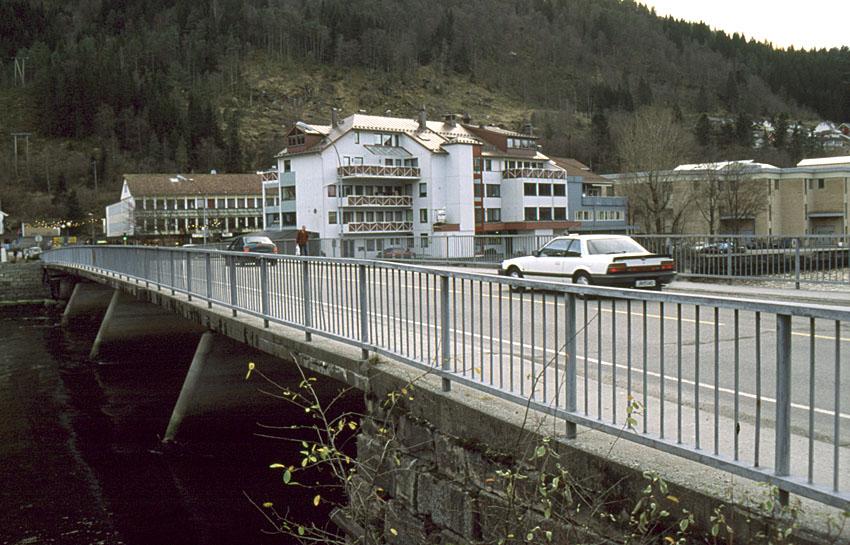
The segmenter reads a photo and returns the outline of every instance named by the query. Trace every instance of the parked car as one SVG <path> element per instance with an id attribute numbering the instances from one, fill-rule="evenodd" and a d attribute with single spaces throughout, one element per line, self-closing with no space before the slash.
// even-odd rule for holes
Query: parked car
<path id="1" fill-rule="evenodd" d="M 744 253 L 747 249 L 745 247 L 734 240 L 723 240 L 714 242 L 700 243 L 695 245 L 691 248 L 696 252 L 706 254 Z"/>
<path id="2" fill-rule="evenodd" d="M 499 274 L 516 278 L 531 277 L 558 277 L 571 279 L 574 284 L 646 288 L 658 288 L 671 282 L 675 275 L 675 261 L 670 258 L 653 254 L 628 236 L 616 235 L 570 235 L 555 238 L 531 255 L 505 260 L 500 265 Z"/>
<path id="3" fill-rule="evenodd" d="M 269 238 L 265 236 L 249 235 L 235 237 L 226 248 L 227 251 L 236 252 L 241 252 L 247 254 L 277 254 L 278 250 L 277 245 Z M 227 256 L 226 262 L 229 266 L 232 262 L 235 265 L 255 265 L 259 263 L 259 259 L 255 256 L 247 255 L 243 257 Z M 276 260 L 268 260 L 271 265 L 275 264 Z"/>
<path id="4" fill-rule="evenodd" d="M 409 259 L 415 257 L 415 255 L 409 248 L 401 247 L 388 247 L 377 253 L 377 257 L 381 258 L 396 259 Z"/>
<path id="5" fill-rule="evenodd" d="M 37 246 L 33 246 L 23 250 L 23 256 L 25 260 L 35 260 L 40 259 L 40 256 L 43 252 L 41 248 Z"/>

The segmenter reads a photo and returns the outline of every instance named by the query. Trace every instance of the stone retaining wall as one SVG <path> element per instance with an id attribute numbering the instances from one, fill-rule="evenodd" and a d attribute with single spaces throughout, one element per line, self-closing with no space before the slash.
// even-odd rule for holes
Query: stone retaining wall
<path id="1" fill-rule="evenodd" d="M 28 302 L 45 300 L 50 298 L 50 290 L 43 285 L 43 268 L 40 262 L 21 262 L 17 263 L 0 263 L 0 301 L 9 303 L 26 301 Z"/>

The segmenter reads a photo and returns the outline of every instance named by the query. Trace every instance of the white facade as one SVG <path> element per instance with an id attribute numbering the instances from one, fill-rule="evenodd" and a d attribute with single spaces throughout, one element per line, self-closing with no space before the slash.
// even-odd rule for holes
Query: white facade
<path id="1" fill-rule="evenodd" d="M 507 160 L 490 157 L 501 152 L 479 136 L 487 127 L 472 129 L 449 118 L 444 122 L 425 120 L 422 112 L 419 120 L 354 114 L 332 125 L 312 125 L 300 122 L 287 134 L 287 147 L 278 156 L 278 175 L 263 181 L 264 225 L 266 229 L 288 230 L 304 226 L 317 238 L 339 240 L 340 255 L 367 255 L 388 245 L 400 245 L 419 250 L 434 246 L 431 238 L 469 236 L 483 232 L 497 232 L 504 222 L 524 223 L 511 228 L 531 233 L 553 233 L 551 224 L 536 226 L 526 218 L 525 207 L 550 207 L 545 220 L 552 223 L 554 207 L 558 207 L 563 222 L 568 219 L 566 190 L 542 196 L 527 196 L 523 189 L 526 183 L 566 184 L 565 172 L 534 149 L 524 148 L 521 154 L 527 161 L 513 161 L 510 176 L 502 168 L 483 173 L 482 165 L 508 164 Z M 499 129 L 495 134 L 503 140 L 519 134 Z M 500 186 L 486 197 L 485 184 Z M 476 196 L 476 185 L 484 181 L 480 194 Z"/>
<path id="2" fill-rule="evenodd" d="M 3 235 L 5 232 L 4 221 L 5 223 L 5 217 L 9 215 L 2 211 L 0 211 L 0 235 Z"/>

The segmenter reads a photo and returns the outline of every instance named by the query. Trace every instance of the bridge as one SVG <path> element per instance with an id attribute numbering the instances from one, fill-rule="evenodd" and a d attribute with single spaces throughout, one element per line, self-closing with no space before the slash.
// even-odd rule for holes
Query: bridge
<path id="1" fill-rule="evenodd" d="M 93 352 L 109 341 L 109 331 L 122 331 L 113 341 L 154 334 L 153 329 L 174 331 L 175 325 L 162 315 L 162 306 L 191 325 L 187 332 L 212 331 L 286 360 L 299 355 L 315 371 L 369 392 L 377 384 L 403 384 L 413 378 L 432 387 L 413 411 L 433 428 L 456 438 L 476 438 L 481 444 L 510 449 L 504 437 L 492 433 L 531 411 L 573 456 L 612 456 L 604 471 L 625 475 L 635 471 L 627 459 L 638 454 L 622 444 L 641 444 L 640 452 L 695 464 L 685 481 L 697 474 L 726 481 L 736 476 L 778 487 L 783 502 L 792 493 L 814 504 L 850 510 L 848 455 L 850 389 L 845 387 L 850 370 L 850 309 L 836 307 L 579 286 L 500 277 L 460 270 L 365 260 L 259 255 L 190 248 L 100 247 L 66 247 L 44 254 L 51 274 L 62 274 L 66 295 L 81 278 L 91 284 L 76 284 L 65 312 L 70 319 L 94 299 L 86 290 L 108 294 L 109 306 Z M 212 354 L 210 333 L 205 333 L 169 428 L 172 436 L 206 355 Z M 138 300 L 159 305 L 158 318 L 146 318 Z M 469 540 L 477 532 L 463 522 L 450 529 Z M 609 444 L 616 442 L 623 458 L 618 461 Z"/>

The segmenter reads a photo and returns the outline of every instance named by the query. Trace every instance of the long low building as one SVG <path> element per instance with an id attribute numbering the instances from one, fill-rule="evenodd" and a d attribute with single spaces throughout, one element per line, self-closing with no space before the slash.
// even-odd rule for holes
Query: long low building
<path id="1" fill-rule="evenodd" d="M 782 168 L 749 160 L 681 165 L 670 171 L 653 173 L 654 180 L 663 180 L 665 190 L 671 193 L 664 219 L 667 230 L 704 235 L 712 233 L 758 235 L 850 235 L 850 156 L 804 159 L 794 167 Z M 648 173 L 619 173 L 604 176 L 615 183 L 616 192 L 624 196 L 642 188 L 648 178 Z M 648 214 L 632 199 L 629 215 L 640 231 L 652 233 L 656 231 Z M 676 226 L 668 218 L 682 218 Z"/>
<path id="2" fill-rule="evenodd" d="M 132 236 L 136 238 L 155 237 L 169 237 L 187 240 L 207 238 L 214 239 L 262 229 L 262 204 L 261 174 L 125 174 L 120 201 L 106 208 L 106 237 Z"/>

